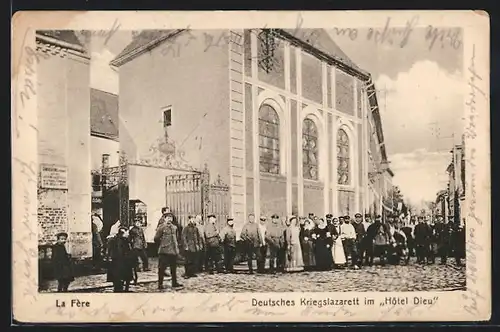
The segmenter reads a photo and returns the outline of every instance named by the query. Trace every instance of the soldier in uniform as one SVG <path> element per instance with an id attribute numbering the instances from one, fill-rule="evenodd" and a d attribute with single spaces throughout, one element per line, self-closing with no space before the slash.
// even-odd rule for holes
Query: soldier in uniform
<path id="1" fill-rule="evenodd" d="M 164 215 L 164 221 L 158 228 L 155 235 L 154 240 L 158 245 L 158 254 L 159 258 L 158 267 L 158 288 L 163 290 L 163 284 L 166 268 L 169 267 L 170 269 L 172 284 L 172 288 L 180 288 L 184 286 L 177 282 L 177 259 L 180 252 L 179 250 L 178 235 L 177 227 L 172 223 L 173 217 L 169 212 Z"/>
<path id="2" fill-rule="evenodd" d="M 200 247 L 201 247 L 197 254 L 197 262 L 196 266 L 197 268 L 197 272 L 200 273 L 205 269 L 205 271 L 208 264 L 207 265 L 207 260 L 206 247 L 204 235 L 204 223 L 201 215 L 196 215 L 196 224 L 198 231 L 200 235 Z"/>
<path id="3" fill-rule="evenodd" d="M 279 224 L 280 219 L 277 214 L 273 214 L 271 217 L 272 222 L 270 226 L 267 230 L 265 236 L 265 240 L 269 249 L 270 255 L 270 273 L 275 274 L 277 266 L 276 267 L 276 262 L 284 245 L 284 232 L 283 227 Z M 278 262 L 281 263 L 279 259 L 278 258 Z"/>
<path id="4" fill-rule="evenodd" d="M 234 260 L 236 252 L 236 233 L 234 229 L 234 218 L 227 218 L 227 224 L 221 232 L 220 237 L 222 241 L 224 249 L 224 264 L 226 273 L 234 273 Z"/>
<path id="5" fill-rule="evenodd" d="M 221 257 L 221 240 L 215 224 L 216 222 L 216 216 L 212 214 L 208 216 L 208 222 L 204 230 L 204 235 L 208 258 L 208 265 L 207 269 L 209 274 L 214 274 L 214 266 L 217 272 L 222 272 Z"/>
<path id="6" fill-rule="evenodd" d="M 417 263 L 424 264 L 428 255 L 429 246 L 431 235 L 431 231 L 430 227 L 424 220 L 424 216 L 418 216 L 418 225 L 415 225 L 414 232 L 414 239 L 416 248 Z"/>
<path id="7" fill-rule="evenodd" d="M 255 214 L 249 214 L 248 218 L 248 222 L 243 226 L 242 231 L 240 237 L 243 242 L 245 248 L 248 264 L 249 273 L 253 275 L 253 259 L 254 255 L 257 255 L 257 251 L 260 246 L 261 242 L 259 235 L 258 225 L 255 222 Z"/>
<path id="8" fill-rule="evenodd" d="M 437 252 L 440 257 L 440 264 L 444 266 L 447 262 L 448 253 L 449 249 L 450 233 L 451 231 L 449 223 L 443 223 L 443 216 L 438 216 L 437 221 L 434 228 L 435 236 L 437 247 Z"/>
<path id="9" fill-rule="evenodd" d="M 366 243 L 365 245 L 366 239 L 366 230 L 362 222 L 362 216 L 360 213 L 356 213 L 353 225 L 356 234 L 355 245 L 357 249 L 353 258 L 353 262 L 354 266 L 361 267 L 363 262 L 363 256 L 366 250 L 365 251 Z"/>
<path id="10" fill-rule="evenodd" d="M 201 237 L 198 230 L 196 225 L 194 216 L 190 215 L 188 218 L 188 224 L 182 231 L 182 242 L 184 247 L 185 259 L 185 278 L 196 277 L 196 264 L 197 254 L 201 249 Z"/>

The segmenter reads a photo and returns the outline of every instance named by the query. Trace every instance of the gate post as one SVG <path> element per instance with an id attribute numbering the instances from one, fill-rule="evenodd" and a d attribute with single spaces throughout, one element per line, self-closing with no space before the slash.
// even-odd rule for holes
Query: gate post
<path id="1" fill-rule="evenodd" d="M 120 224 L 123 226 L 130 226 L 129 213 L 129 198 L 128 175 L 128 165 L 126 156 L 123 152 L 120 154 L 119 167 L 119 171 L 118 190 L 119 194 Z"/>
<path id="2" fill-rule="evenodd" d="M 208 215 L 210 200 L 210 176 L 209 172 L 208 165 L 209 164 L 205 163 L 203 171 L 201 173 L 201 191 L 202 213 L 202 217 L 204 222 L 206 222 L 207 215 Z"/>

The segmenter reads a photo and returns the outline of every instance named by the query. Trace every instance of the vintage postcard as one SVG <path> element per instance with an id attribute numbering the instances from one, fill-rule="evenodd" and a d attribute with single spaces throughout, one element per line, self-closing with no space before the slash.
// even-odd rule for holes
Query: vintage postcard
<path id="1" fill-rule="evenodd" d="M 491 319 L 491 271 L 489 77 L 489 15 L 481 11 L 390 11 L 112 12 L 17 12 L 13 18 L 12 68 L 13 262 L 13 310 L 16 321 L 33 323 L 144 322 L 364 322 L 387 321 L 483 321 Z"/>

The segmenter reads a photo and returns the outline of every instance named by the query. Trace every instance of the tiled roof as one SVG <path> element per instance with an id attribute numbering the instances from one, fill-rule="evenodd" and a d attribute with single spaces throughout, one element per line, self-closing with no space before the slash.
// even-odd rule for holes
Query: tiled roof
<path id="1" fill-rule="evenodd" d="M 144 30 L 138 33 L 132 40 L 114 59 L 111 63 L 115 62 L 125 57 L 131 53 L 141 48 L 146 47 L 149 43 L 153 44 L 158 41 L 159 42 L 167 38 L 178 30 L 166 29 L 168 30 Z"/>
<path id="2" fill-rule="evenodd" d="M 283 31 L 316 49 L 354 69 L 363 72 L 340 48 L 332 39 L 326 31 L 325 29 L 301 29 L 297 30 L 291 29 L 283 29 Z M 145 30 L 138 33 L 138 35 L 133 38 L 132 42 L 125 47 L 115 58 L 111 63 L 116 65 L 130 54 L 149 45 L 153 47 L 165 40 L 180 30 Z"/>
<path id="3" fill-rule="evenodd" d="M 282 29 L 287 33 L 333 58 L 339 60 L 350 67 L 359 71 L 362 71 L 342 50 L 333 40 L 330 36 L 325 29 Z"/>
<path id="4" fill-rule="evenodd" d="M 95 135 L 102 136 L 113 139 L 118 139 L 119 135 L 118 99 L 117 95 L 95 89 L 91 89 L 90 95 L 91 99 L 91 108 L 90 112 L 91 124 L 91 133 Z"/>
<path id="5" fill-rule="evenodd" d="M 37 30 L 37 34 L 38 34 L 60 40 L 70 44 L 76 45 L 80 47 L 84 47 L 80 41 L 73 30 Z"/>

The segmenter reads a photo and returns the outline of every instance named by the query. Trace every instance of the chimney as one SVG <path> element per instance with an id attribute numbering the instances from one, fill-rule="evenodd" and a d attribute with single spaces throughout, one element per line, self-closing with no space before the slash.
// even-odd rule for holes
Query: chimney
<path id="1" fill-rule="evenodd" d="M 102 154 L 102 168 L 104 169 L 109 167 L 109 161 L 110 155 L 108 154 Z"/>

